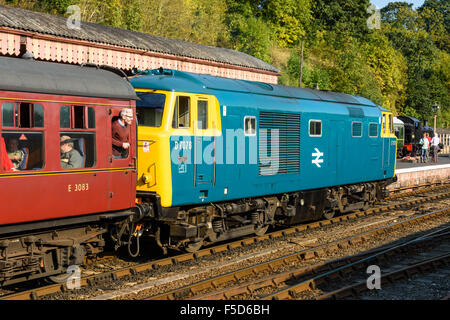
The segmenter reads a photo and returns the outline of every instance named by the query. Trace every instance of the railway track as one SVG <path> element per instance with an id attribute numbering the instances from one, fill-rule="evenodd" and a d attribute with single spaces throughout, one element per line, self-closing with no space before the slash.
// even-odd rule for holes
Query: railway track
<path id="1" fill-rule="evenodd" d="M 295 297 L 300 292 L 309 290 L 319 283 L 320 279 L 328 280 L 334 277 L 342 277 L 342 272 L 352 267 L 359 261 L 372 261 L 368 258 L 375 259 L 383 254 L 387 255 L 401 245 L 395 245 L 391 247 L 378 249 L 374 251 L 347 258 L 325 263 L 321 263 L 313 266 L 297 268 L 284 272 L 280 270 L 287 269 L 294 265 L 300 265 L 303 261 L 315 258 L 319 258 L 329 252 L 352 246 L 358 245 L 371 237 L 389 232 L 413 223 L 419 223 L 423 220 L 450 213 L 450 208 L 422 215 L 389 225 L 315 247 L 304 250 L 246 268 L 238 270 L 158 295 L 147 298 L 151 300 L 206 299 L 231 299 L 244 296 L 246 299 L 253 298 L 256 291 L 270 287 L 277 288 L 281 285 L 286 285 L 295 280 L 310 275 L 322 274 L 289 286 L 283 290 L 273 294 L 258 297 L 264 299 L 286 299 Z M 240 285 L 228 287 L 227 284 L 235 284 L 243 283 Z"/>
<path id="2" fill-rule="evenodd" d="M 412 276 L 417 274 L 435 270 L 436 268 L 447 266 L 450 262 L 450 256 L 448 242 L 450 235 L 448 226 L 441 229 L 419 237 L 419 239 L 414 239 L 400 245 L 396 244 L 363 258 L 351 262 L 295 284 L 273 294 L 262 297 L 263 300 L 274 299 L 294 299 L 300 296 L 300 293 L 317 289 L 321 284 L 325 284 L 325 287 L 332 287 L 329 280 L 339 278 L 344 285 L 338 288 L 319 295 L 314 298 L 318 300 L 333 299 L 344 299 L 356 296 L 365 291 L 370 290 L 367 279 L 368 275 L 366 272 L 368 266 L 374 263 L 383 266 L 384 272 L 380 274 L 380 287 L 387 283 L 392 283 Z M 412 264 L 390 263 L 393 255 L 406 256 L 418 249 L 439 241 L 447 241 L 444 245 L 439 246 L 426 252 L 426 257 L 421 259 Z M 348 281 L 349 276 L 358 272 L 363 275 L 359 280 L 355 281 L 355 279 Z M 349 282 L 354 282 L 350 285 L 347 285 Z"/>
<path id="3" fill-rule="evenodd" d="M 232 242 L 227 244 L 217 245 L 211 248 L 203 249 L 195 253 L 180 254 L 175 256 L 136 265 L 105 273 L 87 276 L 81 278 L 79 283 L 81 287 L 86 287 L 93 286 L 110 281 L 114 281 L 127 276 L 131 276 L 169 266 L 178 264 L 189 261 L 194 261 L 203 257 L 223 253 L 236 248 L 243 247 L 268 240 L 274 240 L 292 235 L 307 230 L 311 230 L 341 223 L 372 215 L 427 202 L 430 201 L 446 198 L 450 196 L 450 192 L 446 192 L 441 194 L 414 200 L 403 203 L 399 203 L 383 207 L 370 209 L 364 212 L 358 212 L 336 217 L 330 220 L 324 220 L 280 230 L 261 236 L 257 236 Z M 56 284 L 1 296 L 0 300 L 17 300 L 38 299 L 47 295 L 68 291 L 66 284 L 60 285 Z M 439 185 L 428 189 L 415 191 L 415 194 L 434 191 L 443 190 L 449 187 L 448 185 Z M 413 196 L 409 192 L 406 196 Z"/>

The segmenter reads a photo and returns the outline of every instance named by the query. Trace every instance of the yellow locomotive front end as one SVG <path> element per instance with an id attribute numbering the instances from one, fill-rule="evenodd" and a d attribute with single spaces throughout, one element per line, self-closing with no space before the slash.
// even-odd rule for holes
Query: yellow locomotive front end
<path id="1" fill-rule="evenodd" d="M 137 191 L 142 193 L 148 193 L 160 196 L 161 205 L 164 207 L 171 207 L 172 192 L 170 162 L 170 133 L 166 126 L 170 112 L 171 100 L 173 93 L 165 91 L 144 89 L 136 89 L 137 94 L 141 99 L 141 107 L 137 108 L 138 132 L 138 140 L 137 144 L 138 154 L 138 172 Z"/>

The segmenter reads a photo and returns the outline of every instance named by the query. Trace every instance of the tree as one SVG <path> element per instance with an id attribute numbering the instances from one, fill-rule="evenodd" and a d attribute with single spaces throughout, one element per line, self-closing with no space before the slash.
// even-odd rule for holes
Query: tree
<path id="1" fill-rule="evenodd" d="M 361 38 L 368 33 L 367 20 L 370 15 L 367 11 L 370 5 L 370 0 L 316 0 L 314 3 L 312 12 L 315 20 L 313 24 L 316 30 L 332 30 L 336 32 Z"/>
<path id="2" fill-rule="evenodd" d="M 270 24 L 272 31 L 272 37 L 280 47 L 292 47 L 298 45 L 303 35 L 306 34 L 312 20 L 311 7 L 312 5 L 310 0 L 274 0 L 270 1 L 265 1 L 262 5 L 262 18 Z"/>

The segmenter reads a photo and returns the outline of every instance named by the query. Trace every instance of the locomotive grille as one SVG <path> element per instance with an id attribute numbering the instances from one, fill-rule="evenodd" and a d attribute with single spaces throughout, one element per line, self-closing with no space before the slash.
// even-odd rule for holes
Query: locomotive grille
<path id="1" fill-rule="evenodd" d="M 288 113 L 264 112 L 260 112 L 259 117 L 259 176 L 294 173 L 299 173 L 300 169 L 300 114 Z"/>

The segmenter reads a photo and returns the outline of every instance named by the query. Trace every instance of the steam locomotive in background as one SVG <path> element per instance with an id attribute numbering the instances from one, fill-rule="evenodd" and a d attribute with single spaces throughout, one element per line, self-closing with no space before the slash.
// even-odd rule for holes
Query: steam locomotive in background
<path id="1" fill-rule="evenodd" d="M 434 134 L 434 129 L 426 125 L 422 126 L 420 120 L 413 117 L 407 116 L 399 116 L 394 118 L 394 128 L 395 134 L 397 138 L 397 157 L 402 158 L 406 156 L 420 156 L 421 150 L 420 140 L 425 132 L 429 134 L 432 138 Z"/>

